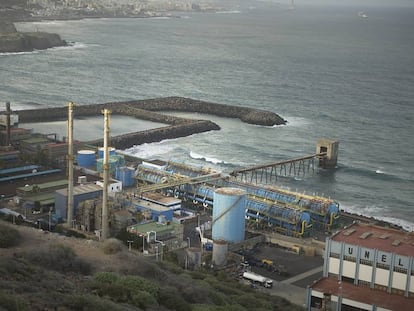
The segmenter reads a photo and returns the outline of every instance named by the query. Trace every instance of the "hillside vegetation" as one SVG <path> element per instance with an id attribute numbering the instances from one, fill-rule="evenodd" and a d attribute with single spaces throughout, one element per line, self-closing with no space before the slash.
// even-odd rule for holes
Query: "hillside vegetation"
<path id="1" fill-rule="evenodd" d="M 95 241 L 63 236 L 56 233 L 46 233 L 34 228 L 11 225 L 0 220 L 0 305 L 0 310 L 151 310 L 203 311 L 292 310 L 301 310 L 282 298 L 272 296 L 239 283 L 221 272 L 216 273 L 199 271 L 187 271 L 168 261 L 158 262 L 127 249 L 120 241 L 112 239 L 101 243 Z"/>

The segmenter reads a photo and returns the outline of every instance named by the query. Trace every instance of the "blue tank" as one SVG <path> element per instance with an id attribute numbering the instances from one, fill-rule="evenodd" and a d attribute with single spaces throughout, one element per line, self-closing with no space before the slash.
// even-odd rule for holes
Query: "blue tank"
<path id="1" fill-rule="evenodd" d="M 243 241 L 245 237 L 245 220 L 246 198 L 246 194 L 244 190 L 237 188 L 219 188 L 214 191 L 213 205 L 212 236 L 213 240 L 223 240 L 228 242 L 237 243 Z"/>
<path id="2" fill-rule="evenodd" d="M 116 167 L 115 178 L 123 183 L 123 187 L 129 187 L 134 185 L 134 175 L 135 171 L 134 168 L 128 167 Z"/>
<path id="3" fill-rule="evenodd" d="M 78 166 L 85 167 L 93 167 L 95 164 L 96 157 L 95 155 L 95 151 L 91 150 L 79 150 L 77 153 L 77 160 Z"/>

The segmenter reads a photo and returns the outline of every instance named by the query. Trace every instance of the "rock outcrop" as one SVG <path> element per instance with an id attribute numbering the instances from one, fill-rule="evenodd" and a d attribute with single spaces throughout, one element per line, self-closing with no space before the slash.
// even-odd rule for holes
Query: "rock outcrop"
<path id="1" fill-rule="evenodd" d="M 59 46 L 66 46 L 67 44 L 58 34 L 41 32 L 18 32 L 15 27 L 13 23 L 9 22 L 0 22 L 0 53 L 17 52 L 29 52 L 35 50 L 41 50 Z"/>

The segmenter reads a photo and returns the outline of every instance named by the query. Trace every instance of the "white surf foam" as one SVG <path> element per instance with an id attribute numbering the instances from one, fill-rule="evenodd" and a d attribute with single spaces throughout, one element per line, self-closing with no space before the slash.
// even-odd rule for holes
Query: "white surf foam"
<path id="1" fill-rule="evenodd" d="M 380 221 L 384 221 L 401 227 L 405 230 L 412 232 L 414 231 L 414 223 L 406 220 L 395 217 L 387 216 L 380 216 L 384 214 L 384 208 L 373 206 L 364 207 L 358 206 L 348 206 L 341 204 L 341 208 L 345 211 L 349 213 L 359 215 L 359 216 L 370 217 Z"/>
<path id="2" fill-rule="evenodd" d="M 167 155 L 173 151 L 175 147 L 172 145 L 167 143 L 167 141 L 160 141 L 162 142 L 152 143 L 146 143 L 141 145 L 137 145 L 132 147 L 125 150 L 123 150 L 123 153 L 133 156 L 141 158 L 150 159 L 156 157 L 162 157 L 162 155 Z"/>
<path id="3" fill-rule="evenodd" d="M 190 151 L 190 157 L 194 159 L 206 160 L 204 161 L 209 162 L 215 164 L 224 164 L 225 162 L 221 160 L 217 159 L 213 157 L 205 156 L 192 151 Z"/>

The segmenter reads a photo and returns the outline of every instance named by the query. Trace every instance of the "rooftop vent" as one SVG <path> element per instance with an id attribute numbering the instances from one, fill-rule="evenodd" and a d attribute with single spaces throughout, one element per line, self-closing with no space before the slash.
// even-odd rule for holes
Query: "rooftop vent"
<path id="1" fill-rule="evenodd" d="M 355 229 L 351 228 L 353 229 L 351 229 L 344 231 L 343 235 L 348 236 L 355 232 L 357 230 Z"/>
<path id="2" fill-rule="evenodd" d="M 391 238 L 391 234 L 389 234 L 385 233 L 387 234 L 382 234 L 379 238 L 384 240 L 389 238 L 390 236 Z"/>
<path id="3" fill-rule="evenodd" d="M 393 246 L 399 246 L 401 242 L 398 240 L 394 240 L 392 243 Z"/>
<path id="4" fill-rule="evenodd" d="M 360 235 L 359 238 L 364 239 L 365 239 L 372 235 L 372 232 L 368 232 L 370 231 L 366 232 L 365 232 Z"/>

